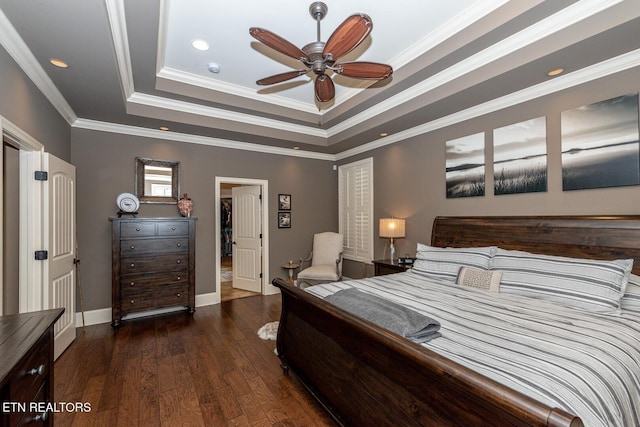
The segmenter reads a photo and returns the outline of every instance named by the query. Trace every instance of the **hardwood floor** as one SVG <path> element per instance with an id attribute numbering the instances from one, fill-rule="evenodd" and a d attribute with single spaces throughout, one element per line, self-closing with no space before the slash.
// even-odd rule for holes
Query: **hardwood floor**
<path id="1" fill-rule="evenodd" d="M 220 291 L 221 297 L 221 301 L 227 301 L 232 299 L 243 298 L 251 296 L 259 295 L 259 293 L 233 288 L 233 281 L 224 281 L 224 279 L 221 283 L 221 287 Z M 221 267 L 224 271 L 226 268 L 229 272 L 232 267 L 232 258 L 228 256 L 221 258 Z"/>
<path id="2" fill-rule="evenodd" d="M 193 317 L 180 313 L 127 321 L 116 332 L 107 324 L 95 325 L 77 329 L 77 339 L 54 364 L 56 402 L 81 402 L 90 404 L 90 412 L 55 413 L 55 426 L 334 426 L 334 422 L 292 374 L 284 375 L 274 353 L 275 341 L 263 341 L 255 334 L 261 325 L 279 319 L 281 303 L 279 295 L 251 297 L 228 301 L 213 306 L 199 307 Z"/>

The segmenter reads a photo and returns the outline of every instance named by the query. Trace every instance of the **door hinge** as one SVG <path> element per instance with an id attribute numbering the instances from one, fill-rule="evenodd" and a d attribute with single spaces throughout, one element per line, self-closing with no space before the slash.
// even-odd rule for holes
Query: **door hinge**
<path id="1" fill-rule="evenodd" d="M 40 181 L 47 181 L 48 179 L 48 172 L 46 171 L 35 171 L 34 175 L 35 180 Z"/>
<path id="2" fill-rule="evenodd" d="M 262 280 L 263 277 L 263 274 L 261 273 L 260 272 L 259 276 Z"/>
<path id="3" fill-rule="evenodd" d="M 46 250 L 38 250 L 40 251 L 35 251 L 35 260 L 47 260 L 48 258 L 48 251 Z"/>
<path id="4" fill-rule="evenodd" d="M 262 233 L 260 233 L 259 236 L 260 239 L 262 239 Z"/>

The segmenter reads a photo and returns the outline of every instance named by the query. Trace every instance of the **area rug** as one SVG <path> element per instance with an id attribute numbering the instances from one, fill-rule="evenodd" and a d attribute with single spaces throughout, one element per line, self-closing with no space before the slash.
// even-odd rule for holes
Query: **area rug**
<path id="1" fill-rule="evenodd" d="M 225 282 L 232 281 L 233 279 L 232 268 L 230 267 L 222 266 L 221 269 L 221 282 Z"/>
<path id="2" fill-rule="evenodd" d="M 279 324 L 278 320 L 273 322 L 267 323 L 260 328 L 257 333 L 260 338 L 264 340 L 276 340 Z"/>

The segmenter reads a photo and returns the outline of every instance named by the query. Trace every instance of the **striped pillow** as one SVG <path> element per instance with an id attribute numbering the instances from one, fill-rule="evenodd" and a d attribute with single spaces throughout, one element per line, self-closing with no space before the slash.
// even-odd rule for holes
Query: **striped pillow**
<path id="1" fill-rule="evenodd" d="M 489 270 L 491 258 L 496 248 L 492 247 L 470 248 L 449 248 L 433 247 L 418 243 L 417 246 L 416 258 L 411 271 L 420 274 L 456 280 L 461 267 L 469 267 L 482 270 Z"/>
<path id="2" fill-rule="evenodd" d="M 501 293 L 511 293 L 556 302 L 564 305 L 600 313 L 620 313 L 620 300 L 625 291 L 633 263 L 632 259 L 625 260 L 603 261 L 534 254 L 525 252 L 498 249 L 492 261 L 492 268 L 503 271 L 500 288 Z"/>
<path id="3" fill-rule="evenodd" d="M 640 276 L 632 273 L 629 276 L 628 284 L 625 292 L 621 300 L 621 307 L 624 312 L 632 312 L 640 314 Z"/>

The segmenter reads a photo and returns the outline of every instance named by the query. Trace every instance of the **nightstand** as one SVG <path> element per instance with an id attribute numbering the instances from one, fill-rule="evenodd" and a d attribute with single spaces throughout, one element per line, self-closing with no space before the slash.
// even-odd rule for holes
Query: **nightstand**
<path id="1" fill-rule="evenodd" d="M 373 262 L 375 269 L 375 276 L 379 276 L 384 275 L 396 273 L 403 272 L 411 268 L 411 265 L 405 264 L 398 264 L 397 260 L 392 264 L 388 258 L 384 260 L 374 260 Z"/>

